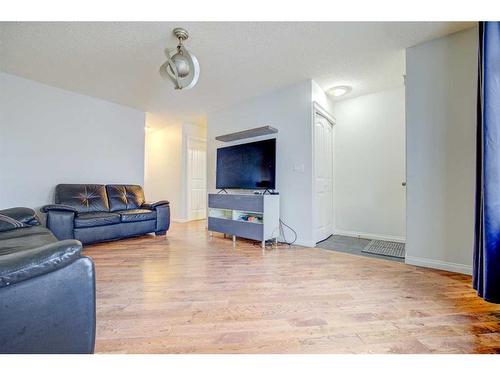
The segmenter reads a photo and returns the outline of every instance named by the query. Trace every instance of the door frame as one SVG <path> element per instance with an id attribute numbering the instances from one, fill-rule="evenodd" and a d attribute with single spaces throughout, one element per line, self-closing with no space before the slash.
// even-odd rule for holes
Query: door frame
<path id="1" fill-rule="evenodd" d="M 332 114 L 330 113 L 316 101 L 313 101 L 311 120 L 312 134 L 311 145 L 312 143 L 312 155 L 311 153 L 312 161 L 312 192 L 311 196 L 312 218 L 312 226 L 313 246 L 316 246 L 317 241 L 316 230 L 317 207 L 316 206 L 316 183 L 315 146 L 315 120 L 318 115 L 327 120 L 332 125 L 332 149 L 335 150 L 335 146 L 334 142 L 335 136 L 335 129 L 336 121 Z M 332 220 L 332 232 L 335 233 L 335 193 L 334 170 L 334 157 L 332 154 L 332 181 L 333 179 L 332 188 L 332 212 L 333 215 Z"/>
<path id="2" fill-rule="evenodd" d="M 184 137 L 183 154 L 183 186 L 183 197 L 185 213 L 185 222 L 191 221 L 196 219 L 191 219 L 190 214 L 190 187 L 189 164 L 188 156 L 190 143 L 193 142 L 198 142 L 205 143 L 206 147 L 206 152 L 208 156 L 208 148 L 207 139 L 203 137 L 193 135 L 186 132 Z M 205 179 L 209 178 L 206 174 Z M 209 172 L 206 169 L 205 173 Z M 206 210 L 206 215 L 208 212 Z"/>

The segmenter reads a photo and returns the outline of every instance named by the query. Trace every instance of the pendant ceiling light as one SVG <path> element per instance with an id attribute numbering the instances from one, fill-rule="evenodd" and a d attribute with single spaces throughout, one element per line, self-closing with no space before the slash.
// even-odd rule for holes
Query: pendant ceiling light
<path id="1" fill-rule="evenodd" d="M 200 67 L 197 58 L 190 52 L 186 48 L 183 44 L 184 41 L 188 39 L 189 34 L 184 28 L 176 28 L 172 31 L 179 40 L 178 47 L 171 49 L 165 49 L 165 53 L 167 60 L 160 68 L 160 74 L 164 79 L 172 81 L 178 90 L 185 89 L 189 89 L 195 86 L 198 82 L 200 71 Z"/>

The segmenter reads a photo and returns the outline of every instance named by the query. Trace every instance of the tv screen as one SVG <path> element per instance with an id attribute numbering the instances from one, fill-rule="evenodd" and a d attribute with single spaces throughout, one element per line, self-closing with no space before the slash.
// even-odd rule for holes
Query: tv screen
<path id="1" fill-rule="evenodd" d="M 217 149 L 216 189 L 275 189 L 276 140 L 276 139 L 267 140 L 226 147 Z"/>

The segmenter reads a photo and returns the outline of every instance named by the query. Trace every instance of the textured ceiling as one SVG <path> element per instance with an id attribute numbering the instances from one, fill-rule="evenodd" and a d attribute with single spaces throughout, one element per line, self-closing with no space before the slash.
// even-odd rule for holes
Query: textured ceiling
<path id="1" fill-rule="evenodd" d="M 382 22 L 306 22 L 298 23 L 284 22 L 185 22 L 148 22 L 10 23 L 2 22 L 0 26 L 0 70 L 69 90 L 100 98 L 146 111 L 168 114 L 172 117 L 195 120 L 210 111 L 225 107 L 273 89 L 305 79 L 314 79 L 325 89 L 338 84 L 345 84 L 353 87 L 350 97 L 402 84 L 404 69 L 404 48 L 473 26 L 471 22 L 412 22 L 404 23 Z M 163 48 L 177 45 L 171 29 L 178 26 L 186 27 L 191 35 L 186 45 L 198 57 L 201 67 L 201 75 L 198 85 L 190 91 L 175 91 L 171 83 L 161 80 L 157 70 L 165 59 Z"/>

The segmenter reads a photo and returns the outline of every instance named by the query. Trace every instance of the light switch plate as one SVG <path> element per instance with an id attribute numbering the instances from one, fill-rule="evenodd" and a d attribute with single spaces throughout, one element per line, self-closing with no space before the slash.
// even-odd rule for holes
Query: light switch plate
<path id="1" fill-rule="evenodd" d="M 293 167 L 293 171 L 299 172 L 303 173 L 305 171 L 305 167 L 303 163 L 295 163 Z"/>

